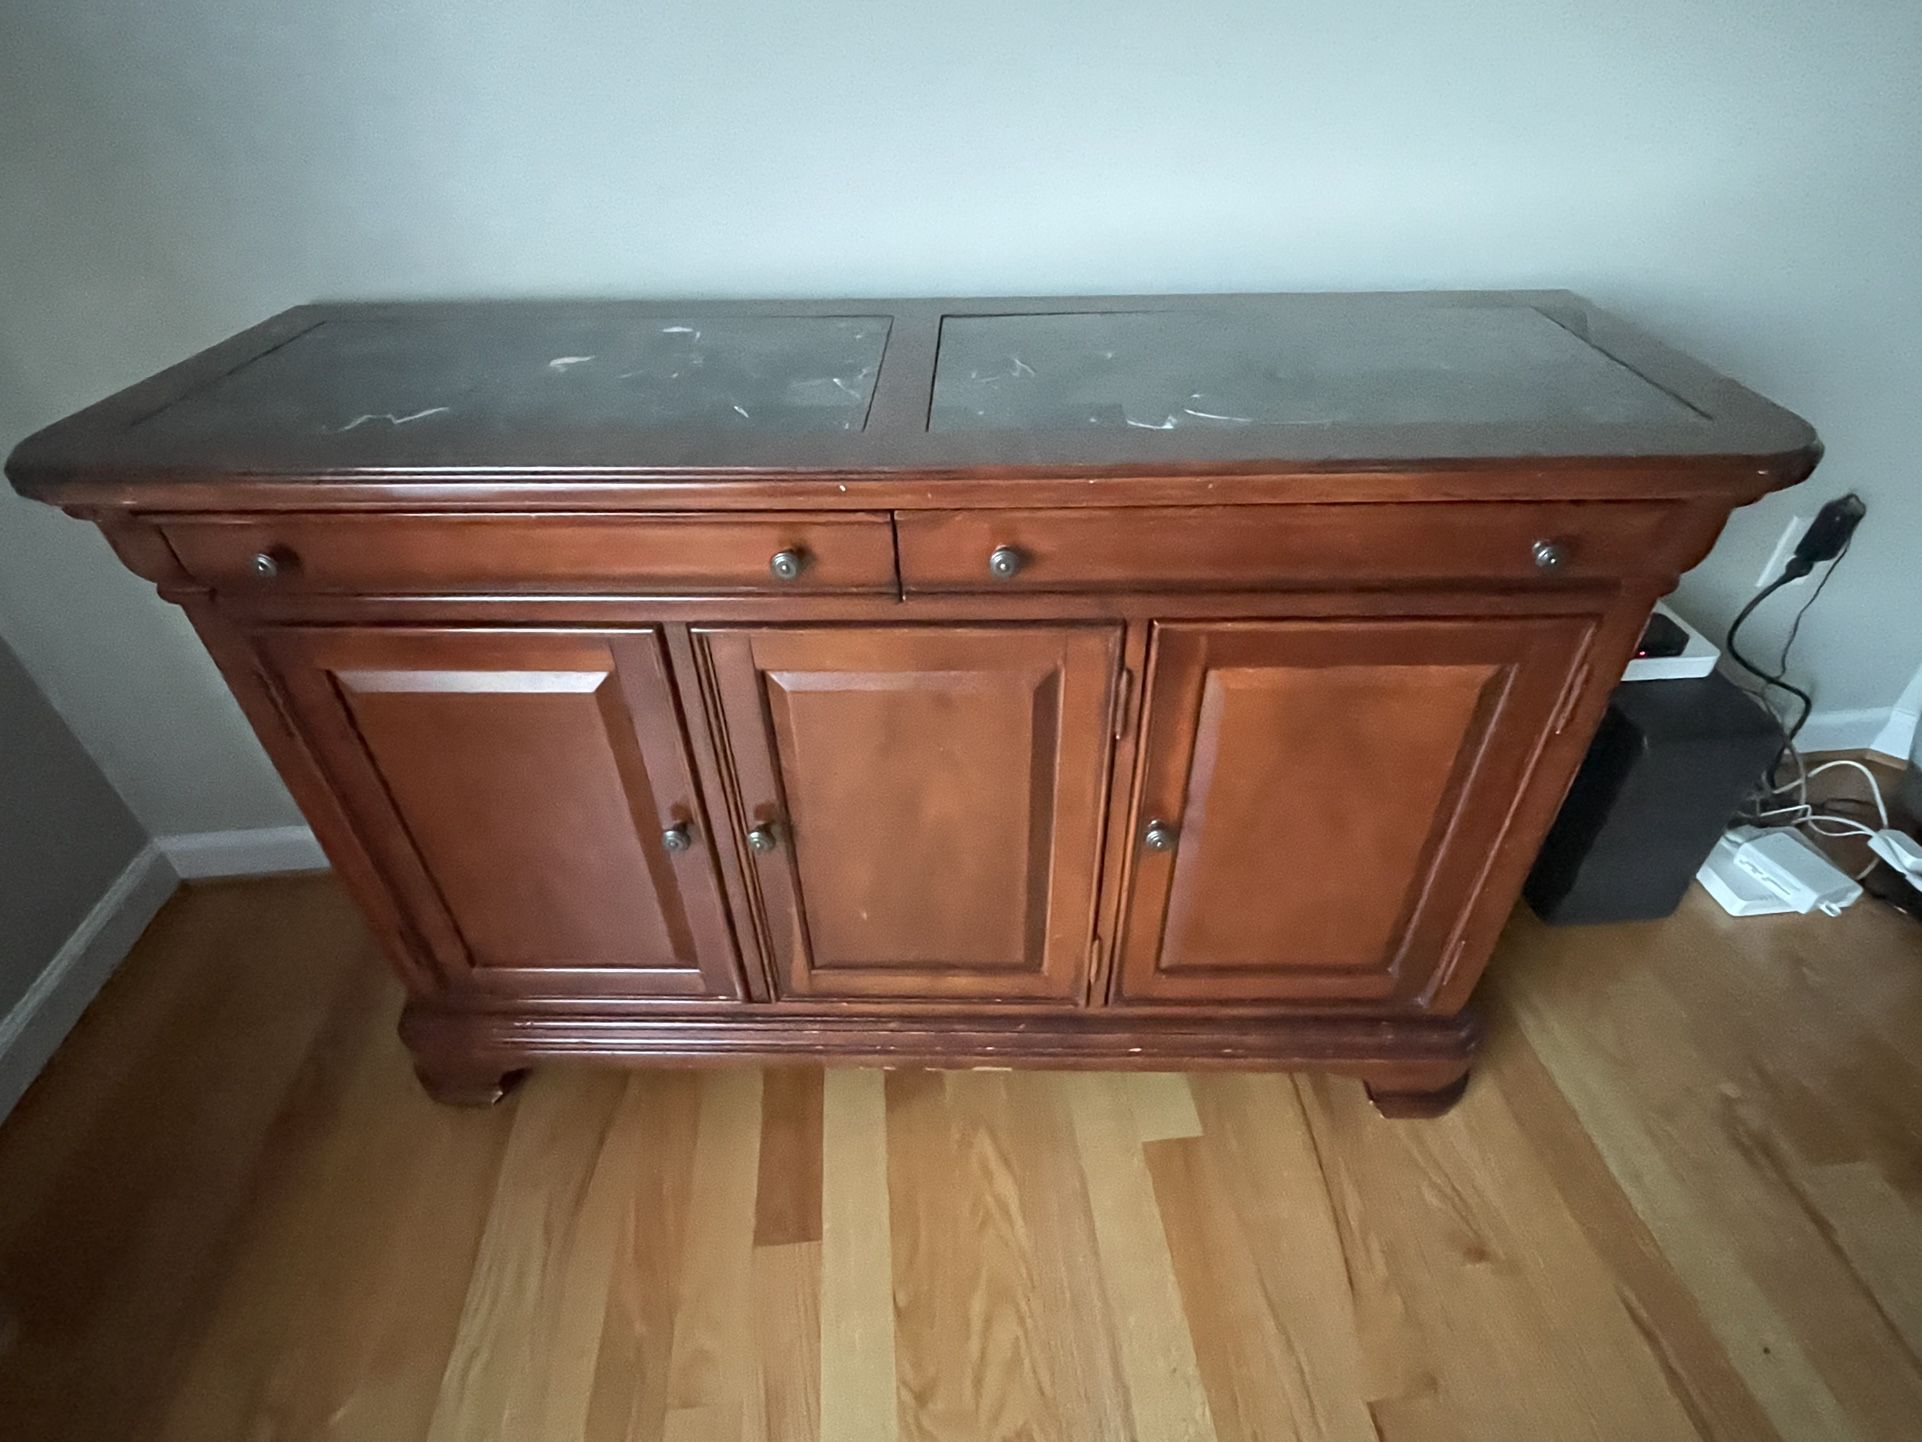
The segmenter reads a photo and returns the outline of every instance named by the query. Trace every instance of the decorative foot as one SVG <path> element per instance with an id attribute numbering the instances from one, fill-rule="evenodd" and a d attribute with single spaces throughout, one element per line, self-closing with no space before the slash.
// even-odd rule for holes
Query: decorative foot
<path id="1" fill-rule="evenodd" d="M 500 1101 L 519 1081 L 524 1074 L 524 1070 L 507 1070 L 492 1066 L 466 1064 L 454 1065 L 416 1061 L 416 1076 L 430 1097 L 443 1104 L 476 1107 L 491 1106 Z"/>
<path id="2" fill-rule="evenodd" d="M 1386 1119 L 1416 1119 L 1436 1117 L 1450 1110 L 1466 1091 L 1469 1075 L 1465 1072 L 1443 1086 L 1430 1090 L 1406 1090 L 1366 1084 L 1367 1094 L 1379 1113 Z"/>

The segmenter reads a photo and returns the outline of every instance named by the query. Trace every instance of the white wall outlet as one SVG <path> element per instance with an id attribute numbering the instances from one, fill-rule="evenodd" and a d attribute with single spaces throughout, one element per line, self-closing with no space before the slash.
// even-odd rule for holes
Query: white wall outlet
<path id="1" fill-rule="evenodd" d="M 1789 519 L 1755 584 L 1758 589 L 1766 585 L 1780 576 L 1794 552 L 1795 546 L 1812 522 L 1813 518 L 1797 515 Z M 1790 583 L 1791 587 L 1803 584 L 1809 577 L 1803 576 Z"/>

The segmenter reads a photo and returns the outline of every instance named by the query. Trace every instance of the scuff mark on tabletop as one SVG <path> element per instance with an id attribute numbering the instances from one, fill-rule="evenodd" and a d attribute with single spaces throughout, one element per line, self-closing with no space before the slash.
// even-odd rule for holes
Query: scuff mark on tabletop
<path id="1" fill-rule="evenodd" d="M 325 428 L 336 434 L 352 431 L 367 423 L 379 420 L 387 421 L 393 427 L 398 427 L 436 415 L 450 412 L 452 408 L 444 405 L 427 408 L 405 415 L 394 413 L 363 413 L 340 427 Z"/>

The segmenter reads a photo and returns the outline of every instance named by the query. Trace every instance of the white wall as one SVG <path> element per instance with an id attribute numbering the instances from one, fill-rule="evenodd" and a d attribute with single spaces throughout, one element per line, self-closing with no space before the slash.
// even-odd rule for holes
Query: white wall
<path id="1" fill-rule="evenodd" d="M 355 0 L 283 5 L 264 0 L 11 0 L 0 22 L 0 444 L 272 311 L 313 297 L 485 293 L 814 293 L 1566 285 L 1585 291 L 1814 419 L 1831 451 L 1808 496 L 1778 497 L 1742 516 L 1682 597 L 1698 620 L 1723 621 L 1743 596 L 1787 515 L 1850 486 L 1869 498 L 1870 522 L 1803 634 L 1800 653 L 1826 711 L 1887 707 L 1922 660 L 1915 561 L 1922 511 L 1916 463 L 1922 364 L 1922 8 L 1912 0 L 1477 0 L 1419 6 L 1380 0 L 1244 0 L 1212 4 L 980 0 L 968 4 Z M 88 528 L 10 499 L 0 503 L 0 626 L 154 832 L 282 824 L 294 814 L 182 623 L 118 568 Z"/>

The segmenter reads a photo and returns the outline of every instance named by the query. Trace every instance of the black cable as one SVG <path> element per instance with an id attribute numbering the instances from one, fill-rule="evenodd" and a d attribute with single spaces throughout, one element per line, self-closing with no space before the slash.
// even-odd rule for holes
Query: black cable
<path id="1" fill-rule="evenodd" d="M 1728 655 L 1763 684 L 1762 691 L 1752 694 L 1766 714 L 1774 721 L 1783 741 L 1762 780 L 1768 796 L 1779 794 L 1778 776 L 1784 760 L 1793 752 L 1795 740 L 1813 710 L 1811 694 L 1785 680 L 1789 657 L 1803 619 L 1822 592 L 1852 544 L 1851 533 L 1795 616 L 1780 650 L 1774 673 L 1765 672 L 1741 653 L 1735 642 L 1740 628 L 1764 600 L 1792 582 L 1809 573 L 1810 567 L 1794 558 L 1782 574 L 1752 597 L 1731 622 L 1724 642 Z M 1765 698 L 1770 687 L 1789 693 L 1800 701 L 1800 709 L 1792 726 L 1784 724 Z"/>
<path id="2" fill-rule="evenodd" d="M 1741 627 L 1761 603 L 1799 577 L 1790 571 L 1786 571 L 1761 590 L 1744 606 L 1731 623 L 1725 641 L 1725 647 L 1731 659 L 1763 683 L 1765 689 L 1772 687 L 1789 693 L 1801 701 L 1801 712 L 1793 725 L 1784 727 L 1786 743 L 1792 743 L 1812 709 L 1812 698 L 1809 693 L 1783 679 L 1782 673 L 1771 675 L 1745 657 L 1736 645 L 1736 637 Z M 1787 649 L 1785 644 L 1783 656 L 1785 662 Z"/>
<path id="3" fill-rule="evenodd" d="M 1797 637 L 1802 620 L 1819 597 L 1852 545 L 1853 537 L 1852 532 L 1808 598 L 1804 602 L 1796 614 L 1779 653 L 1776 674 L 1779 680 L 1786 673 L 1789 655 Z"/>

